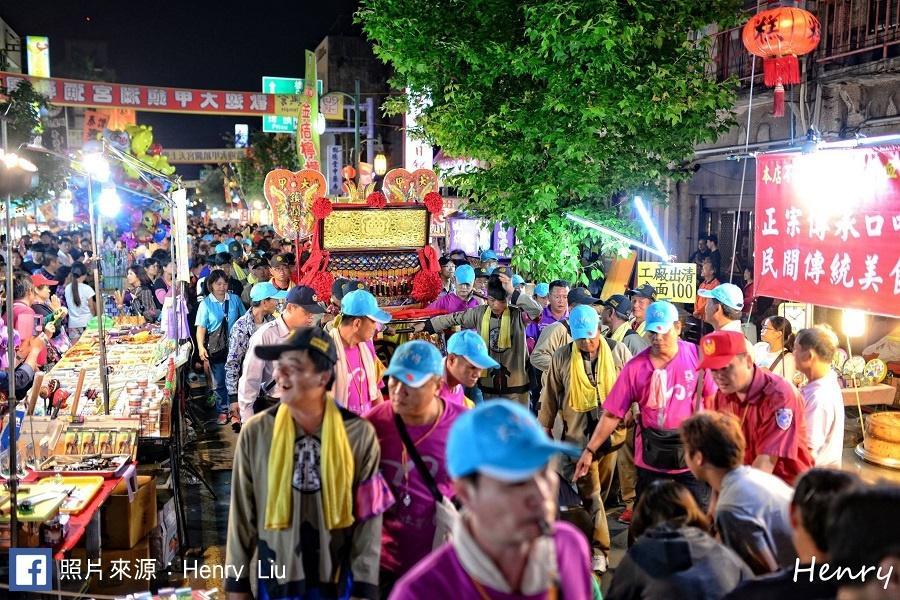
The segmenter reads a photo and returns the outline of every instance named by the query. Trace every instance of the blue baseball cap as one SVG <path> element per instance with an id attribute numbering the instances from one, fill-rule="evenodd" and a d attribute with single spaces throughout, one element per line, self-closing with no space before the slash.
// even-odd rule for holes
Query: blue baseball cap
<path id="1" fill-rule="evenodd" d="M 229 252 L 229 247 L 227 243 L 222 242 L 222 243 L 217 244 L 215 247 L 215 252 L 218 253 L 222 252 L 227 253 Z"/>
<path id="2" fill-rule="evenodd" d="M 399 345 L 393 354 L 385 374 L 394 378 L 406 385 L 415 388 L 421 387 L 425 382 L 434 377 L 440 377 L 443 373 L 443 364 L 441 354 L 433 344 L 422 340 L 415 340 Z"/>
<path id="3" fill-rule="evenodd" d="M 473 267 L 465 263 L 464 265 L 458 266 L 455 271 L 455 278 L 458 284 L 462 284 L 473 285 L 475 278 L 475 271 Z"/>
<path id="4" fill-rule="evenodd" d="M 213 241 L 214 237 L 212 234 L 204 234 L 201 239 L 208 242 Z"/>
<path id="5" fill-rule="evenodd" d="M 554 455 L 562 453 L 577 459 L 582 451 L 576 446 L 550 439 L 534 415 L 525 407 L 504 398 L 485 402 L 460 415 L 453 424 L 449 433 L 446 452 L 448 473 L 455 479 L 478 473 L 509 483 L 525 481 L 544 468 Z"/>
<path id="6" fill-rule="evenodd" d="M 543 298 L 549 296 L 549 284 L 544 282 L 539 282 L 541 283 L 537 283 L 534 289 L 534 295 Z"/>
<path id="7" fill-rule="evenodd" d="M 481 252 L 479 256 L 480 260 L 482 261 L 495 260 L 499 260 L 497 255 L 492 249 L 488 249 Z"/>
<path id="8" fill-rule="evenodd" d="M 599 328 L 599 315 L 595 309 L 588 305 L 580 304 L 571 309 L 568 320 L 571 331 L 572 338 L 575 340 L 593 338 L 596 336 Z"/>
<path id="9" fill-rule="evenodd" d="M 483 369 L 491 369 L 499 367 L 499 363 L 490 356 L 486 345 L 482 337 L 473 330 L 463 330 L 452 335 L 447 342 L 447 350 L 448 354 L 458 355 L 463 357 L 474 366 Z"/>
<path id="10" fill-rule="evenodd" d="M 647 309 L 645 314 L 646 330 L 658 333 L 666 333 L 672 328 L 673 324 L 679 320 L 677 308 L 672 304 L 665 301 L 658 301 L 651 304 Z"/>
<path id="11" fill-rule="evenodd" d="M 378 307 L 375 297 L 369 291 L 357 289 L 346 294 L 341 301 L 341 312 L 343 315 L 356 317 L 366 317 L 383 324 L 391 321 L 391 315 Z"/>
<path id="12" fill-rule="evenodd" d="M 731 308 L 739 310 L 743 308 L 744 302 L 744 297 L 741 288 L 731 283 L 724 283 L 719 285 L 711 290 L 702 289 L 698 290 L 698 296 L 706 298 L 712 298 L 718 301 L 718 302 Z"/>
<path id="13" fill-rule="evenodd" d="M 267 281 L 258 283 L 253 286 L 250 293 L 250 301 L 257 302 L 268 299 L 283 300 L 287 298 L 288 292 L 287 290 L 278 290 L 272 283 Z"/>
<path id="14" fill-rule="evenodd" d="M 517 274 L 514 274 L 511 279 L 511 282 L 514 287 L 524 284 L 525 282 L 524 278 Z"/>

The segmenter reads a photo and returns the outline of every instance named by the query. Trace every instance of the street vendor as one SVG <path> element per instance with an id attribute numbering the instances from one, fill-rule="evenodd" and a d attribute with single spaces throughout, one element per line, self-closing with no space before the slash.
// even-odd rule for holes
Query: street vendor
<path id="1" fill-rule="evenodd" d="M 475 271 L 470 265 L 463 265 L 455 269 L 455 284 L 452 291 L 448 293 L 443 293 L 433 302 L 427 307 L 430 309 L 437 309 L 450 313 L 457 312 L 473 308 L 482 303 L 473 293 L 473 286 L 475 279 Z"/>
<path id="2" fill-rule="evenodd" d="M 231 568 L 224 586 L 230 598 L 251 598 L 251 559 L 258 557 L 258 598 L 378 598 L 378 576 L 383 512 L 394 502 L 379 470 L 380 452 L 373 425 L 338 406 L 328 391 L 333 381 L 337 353 L 331 337 L 319 327 L 294 330 L 281 344 L 255 347 L 255 357 L 265 361 L 277 361 L 275 372 L 280 402 L 245 422 L 234 455 L 225 564 Z"/>
<path id="3" fill-rule="evenodd" d="M 491 357 L 502 365 L 491 373 L 481 378 L 479 386 L 484 394 L 485 399 L 503 397 L 515 400 L 523 405 L 528 406 L 529 379 L 526 368 L 527 349 L 523 313 L 527 314 L 529 319 L 536 319 L 541 311 L 540 307 L 529 295 L 514 291 L 510 276 L 501 273 L 489 277 L 487 289 L 489 298 L 487 304 L 447 315 L 435 316 L 417 329 L 425 328 L 431 333 L 458 326 L 465 329 L 477 330 L 488 346 Z"/>
<path id="4" fill-rule="evenodd" d="M 315 291 L 307 286 L 296 286 L 289 291 L 285 300 L 285 308 L 276 319 L 260 326 L 250 338 L 243 364 L 243 369 L 238 384 L 238 408 L 242 422 L 246 422 L 252 415 L 263 410 L 278 401 L 278 388 L 274 384 L 274 366 L 270 361 L 261 360 L 253 351 L 258 346 L 277 344 L 283 342 L 294 328 L 311 326 L 314 315 L 325 312 L 317 301 Z"/>
<path id="5" fill-rule="evenodd" d="M 391 321 L 391 315 L 378 307 L 376 298 L 369 291 L 358 289 L 346 294 L 341 302 L 340 319 L 336 327 L 331 328 L 329 332 L 335 344 L 338 358 L 335 373 L 334 395 L 338 402 L 349 410 L 363 417 L 383 400 L 379 388 L 383 367 L 375 353 L 373 342 L 379 324 L 383 325 Z"/>

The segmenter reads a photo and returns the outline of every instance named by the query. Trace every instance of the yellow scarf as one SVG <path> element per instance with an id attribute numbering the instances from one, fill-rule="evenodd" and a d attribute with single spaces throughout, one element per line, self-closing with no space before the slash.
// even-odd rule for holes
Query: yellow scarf
<path id="1" fill-rule="evenodd" d="M 616 379 L 616 371 L 611 350 L 605 340 L 601 340 L 598 349 L 597 370 L 595 374 L 596 386 L 592 385 L 586 373 L 581 354 L 574 341 L 571 345 L 570 372 L 570 380 L 568 394 L 568 401 L 571 408 L 577 412 L 587 412 L 598 407 L 598 397 L 601 403 L 605 400 Z"/>
<path id="2" fill-rule="evenodd" d="M 354 468 L 354 459 L 340 412 L 332 397 L 327 394 L 323 421 L 320 466 L 322 489 L 322 502 L 325 526 L 329 529 L 348 528 L 353 522 L 353 497 L 352 484 Z M 281 404 L 276 413 L 272 442 L 269 453 L 265 529 L 270 530 L 286 529 L 291 526 L 292 512 L 295 423 L 289 409 L 285 404 Z"/>
<path id="3" fill-rule="evenodd" d="M 511 348 L 511 323 L 510 310 L 507 306 L 500 319 L 500 328 L 497 346 L 498 350 L 505 350 Z M 490 321 L 492 314 L 491 308 L 487 308 L 484 313 L 481 321 L 480 334 L 490 350 Z"/>
<path id="4" fill-rule="evenodd" d="M 645 335 L 646 331 L 646 321 L 642 321 L 637 327 L 635 330 L 642 338 Z"/>

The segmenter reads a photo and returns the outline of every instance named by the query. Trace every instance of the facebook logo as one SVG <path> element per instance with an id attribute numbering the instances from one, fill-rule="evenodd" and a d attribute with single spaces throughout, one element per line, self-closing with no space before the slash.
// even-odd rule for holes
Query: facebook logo
<path id="1" fill-rule="evenodd" d="M 52 587 L 52 550 L 48 548 L 12 548 L 9 555 L 10 591 L 50 591 Z"/>

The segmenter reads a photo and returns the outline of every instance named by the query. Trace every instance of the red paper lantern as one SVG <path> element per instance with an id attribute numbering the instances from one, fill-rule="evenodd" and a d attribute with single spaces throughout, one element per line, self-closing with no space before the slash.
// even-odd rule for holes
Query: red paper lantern
<path id="1" fill-rule="evenodd" d="M 342 167 L 342 173 L 343 177 L 347 180 L 353 180 L 356 176 L 356 169 L 350 165 Z"/>
<path id="2" fill-rule="evenodd" d="M 742 39 L 744 45 L 750 53 L 763 58 L 764 82 L 766 86 L 775 88 L 775 99 L 773 115 L 779 117 L 784 115 L 784 85 L 800 83 L 800 74 L 798 56 L 807 54 L 815 49 L 819 42 L 821 33 L 820 23 L 813 14 L 803 9 L 792 7 L 780 7 L 761 12 L 750 18 L 743 28 Z"/>

